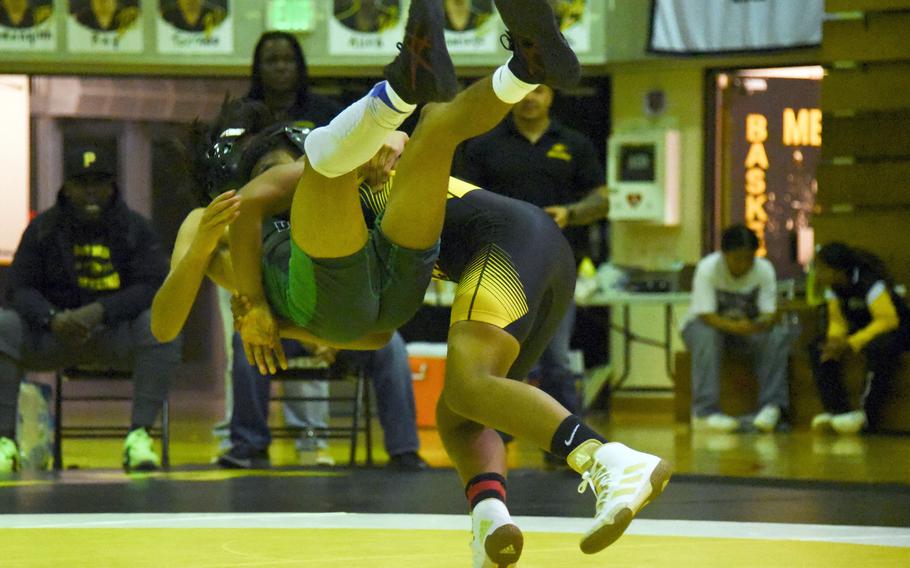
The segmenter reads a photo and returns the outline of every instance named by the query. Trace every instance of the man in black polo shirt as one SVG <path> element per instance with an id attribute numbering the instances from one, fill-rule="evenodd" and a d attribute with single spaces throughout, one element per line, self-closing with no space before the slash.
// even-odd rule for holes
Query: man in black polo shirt
<path id="1" fill-rule="evenodd" d="M 609 204 L 604 172 L 592 143 L 582 134 L 561 124 L 549 115 L 555 92 L 543 84 L 513 107 L 511 115 L 489 133 L 471 140 L 466 144 L 458 176 L 491 191 L 529 202 L 544 209 L 564 231 L 578 258 L 584 255 L 588 245 L 586 225 L 604 218 L 608 212 Z M 579 405 L 574 376 L 569 366 L 569 345 L 575 318 L 575 308 L 573 304 L 540 361 L 541 388 L 574 413 L 578 413 Z"/>

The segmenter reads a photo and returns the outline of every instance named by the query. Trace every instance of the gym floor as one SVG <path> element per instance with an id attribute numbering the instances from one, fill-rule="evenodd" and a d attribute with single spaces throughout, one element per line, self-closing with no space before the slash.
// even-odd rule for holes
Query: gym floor
<path id="1" fill-rule="evenodd" d="M 0 479 L 0 547 L 3 567 L 136 567 L 151 566 L 202 567 L 385 566 L 470 567 L 469 523 L 461 486 L 433 430 L 421 430 L 422 454 L 435 468 L 421 473 L 394 473 L 377 468 L 298 468 L 292 443 L 278 440 L 272 447 L 273 469 L 261 471 L 221 470 L 209 464 L 219 447 L 210 429 L 220 417 L 218 404 L 188 398 L 174 401 L 171 471 L 128 475 L 119 470 L 120 441 L 67 440 L 64 446 L 65 472 L 29 472 Z M 543 469 L 540 452 L 519 442 L 511 444 L 510 508 L 527 535 L 521 567 L 604 566 L 781 566 L 910 566 L 910 439 L 903 437 L 830 438 L 799 431 L 784 434 L 711 436 L 691 433 L 664 412 L 624 414 L 615 410 L 611 423 L 592 421 L 611 438 L 674 461 L 677 473 L 662 497 L 644 509 L 621 540 L 596 556 L 581 554 L 577 543 L 593 512 L 592 493 L 578 494 L 578 475 Z M 329 450 L 340 464 L 346 457 L 347 445 L 338 441 Z M 377 435 L 377 463 L 386 460 Z"/>

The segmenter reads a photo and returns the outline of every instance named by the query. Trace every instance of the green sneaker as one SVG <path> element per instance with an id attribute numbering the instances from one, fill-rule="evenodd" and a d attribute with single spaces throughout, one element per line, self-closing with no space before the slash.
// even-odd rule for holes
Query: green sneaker
<path id="1" fill-rule="evenodd" d="M 123 466 L 126 471 L 151 471 L 160 468 L 160 461 L 159 457 L 152 448 L 152 440 L 145 428 L 139 428 L 129 433 L 124 444 L 124 449 Z"/>
<path id="2" fill-rule="evenodd" d="M 15 472 L 19 470 L 20 466 L 20 457 L 18 448 L 14 441 L 5 437 L 0 437 L 0 474 Z"/>

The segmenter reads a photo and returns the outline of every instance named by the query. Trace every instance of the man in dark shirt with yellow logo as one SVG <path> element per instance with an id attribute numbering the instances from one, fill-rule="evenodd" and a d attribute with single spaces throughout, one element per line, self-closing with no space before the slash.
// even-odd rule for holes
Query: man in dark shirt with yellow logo
<path id="1" fill-rule="evenodd" d="M 604 172 L 592 143 L 582 134 L 561 124 L 549 116 L 554 94 L 552 88 L 542 85 L 514 106 L 510 116 L 489 133 L 469 141 L 464 148 L 461 177 L 488 190 L 533 204 L 544 209 L 564 232 L 576 253 L 576 257 L 584 256 L 587 249 L 587 232 L 584 226 L 607 216 L 609 204 Z M 569 365 L 569 343 L 574 325 L 575 311 L 573 303 L 540 360 L 541 388 L 574 413 L 580 409 L 575 386 L 575 376 Z"/>
<path id="2" fill-rule="evenodd" d="M 25 370 L 54 370 L 74 365 L 97 364 L 114 367 L 126 366 L 133 371 L 135 383 L 131 427 L 124 447 L 123 466 L 129 470 L 157 469 L 160 461 L 152 448 L 148 430 L 154 423 L 180 356 L 180 340 L 164 344 L 155 340 L 150 331 L 150 303 L 167 270 L 167 261 L 158 239 L 148 221 L 126 207 L 117 190 L 113 149 L 100 144 L 73 144 L 65 153 L 65 182 L 55 205 L 31 221 L 24 234 L 9 271 L 9 306 L 13 309 L 0 309 L 0 471 L 12 471 L 18 467 L 18 454 L 14 443 L 18 386 Z"/>

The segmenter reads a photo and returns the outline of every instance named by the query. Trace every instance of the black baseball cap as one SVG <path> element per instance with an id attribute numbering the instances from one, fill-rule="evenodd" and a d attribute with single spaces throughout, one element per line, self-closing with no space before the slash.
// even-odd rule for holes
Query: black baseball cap
<path id="1" fill-rule="evenodd" d="M 87 177 L 115 177 L 117 172 L 116 151 L 114 144 L 91 142 L 82 142 L 70 143 L 64 153 L 64 179 Z"/>

